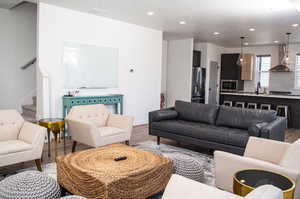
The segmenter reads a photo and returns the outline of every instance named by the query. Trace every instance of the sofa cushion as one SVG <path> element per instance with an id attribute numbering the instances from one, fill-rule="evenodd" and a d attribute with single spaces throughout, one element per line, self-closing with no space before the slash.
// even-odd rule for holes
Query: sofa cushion
<path id="1" fill-rule="evenodd" d="M 263 185 L 250 192 L 250 193 L 246 195 L 245 199 L 283 199 L 283 191 L 278 188 L 272 185 Z"/>
<path id="2" fill-rule="evenodd" d="M 276 112 L 272 110 L 272 111 L 261 110 L 245 109 L 238 108 L 234 107 L 221 106 L 219 112 L 216 123 L 216 125 L 221 126 L 225 126 L 244 129 L 248 129 L 251 125 L 264 122 L 270 123 L 276 119 Z"/>
<path id="3" fill-rule="evenodd" d="M 18 140 L 11 140 L 7 141 L 0 141 L 0 147 L 1 145 L 0 151 L 0 155 L 4 155 L 14 153 L 25 151 L 31 150 L 32 149 L 32 145 L 22 141 Z"/>
<path id="4" fill-rule="evenodd" d="M 182 120 L 185 120 L 197 122 L 201 122 L 209 124 L 215 124 L 215 122 L 219 106 L 206 104 L 192 103 L 180 101 L 176 101 L 175 105 L 175 109 L 178 113 L 179 114 L 178 118 Z"/>
<path id="5" fill-rule="evenodd" d="M 179 135 L 186 136 L 198 139 L 224 144 L 236 146 L 241 147 L 245 147 L 248 141 L 249 137 L 248 131 L 244 130 L 225 127 L 220 127 L 203 123 L 192 122 L 181 120 L 166 120 L 159 122 L 154 122 L 151 124 L 153 129 L 165 131 Z"/>
<path id="6" fill-rule="evenodd" d="M 299 157 L 300 151 L 300 139 L 297 140 L 297 141 L 290 145 L 290 146 L 286 151 L 279 164 L 280 166 L 284 167 L 298 171 L 300 171 Z"/>

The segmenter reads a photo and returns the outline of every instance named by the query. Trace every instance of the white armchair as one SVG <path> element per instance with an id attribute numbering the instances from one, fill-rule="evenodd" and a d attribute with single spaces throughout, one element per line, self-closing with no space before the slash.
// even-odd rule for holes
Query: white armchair
<path id="1" fill-rule="evenodd" d="M 0 167 L 6 166 L 18 163 L 35 160 L 38 170 L 42 171 L 41 164 L 41 160 L 44 143 L 47 130 L 40 126 L 32 123 L 26 122 L 18 112 L 14 110 L 0 110 Z"/>
<path id="2" fill-rule="evenodd" d="M 65 119 L 67 123 L 68 127 L 68 131 L 71 135 L 73 140 L 74 140 L 72 150 L 74 153 L 77 142 L 85 144 L 93 147 L 97 147 L 120 142 L 124 142 L 125 141 L 128 145 L 130 140 L 133 124 L 134 118 L 129 116 L 119 115 L 110 113 L 104 105 L 98 104 L 96 105 L 73 106 L 69 113 Z"/>
<path id="3" fill-rule="evenodd" d="M 225 191 L 220 190 L 214 187 L 203 184 L 186 178 L 178 175 L 172 175 L 172 176 L 164 192 L 162 199 L 201 199 L 199 198 L 208 199 L 283 199 L 283 194 L 281 190 L 273 186 L 269 185 L 262 186 L 249 193 L 246 197 L 241 197 Z"/>
<path id="4" fill-rule="evenodd" d="M 240 170 L 249 169 L 262 169 L 275 172 L 280 173 L 289 177 L 296 182 L 295 199 L 300 199 L 300 160 L 299 156 L 300 152 L 300 140 L 299 140 L 292 144 L 266 139 L 259 138 L 255 137 L 250 137 L 245 151 L 244 156 L 240 156 L 224 152 L 219 151 L 215 151 L 214 156 L 215 161 L 216 177 L 216 186 L 221 189 L 232 192 L 233 186 L 233 177 L 236 172 Z"/>

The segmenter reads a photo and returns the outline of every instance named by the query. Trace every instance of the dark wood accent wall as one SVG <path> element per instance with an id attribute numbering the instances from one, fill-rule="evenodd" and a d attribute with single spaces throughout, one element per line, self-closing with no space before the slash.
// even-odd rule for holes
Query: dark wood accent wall
<path id="1" fill-rule="evenodd" d="M 222 54 L 221 57 L 221 79 L 228 80 L 239 80 L 238 84 L 238 88 L 239 90 L 243 90 L 244 86 L 244 81 L 241 80 L 241 66 L 238 66 L 237 63 L 238 57 L 239 59 L 239 54 Z"/>
<path id="2" fill-rule="evenodd" d="M 229 95 L 222 95 L 221 93 L 220 98 L 220 104 L 223 104 L 224 101 L 233 101 L 233 105 L 236 102 L 257 103 L 259 108 L 261 103 L 262 104 L 271 104 L 273 110 L 276 110 L 276 106 L 279 105 L 285 105 L 289 107 L 289 113 L 288 124 L 289 128 L 293 128 L 300 129 L 300 99 L 296 99 L 278 98 L 269 97 L 253 96 L 249 96 Z"/>

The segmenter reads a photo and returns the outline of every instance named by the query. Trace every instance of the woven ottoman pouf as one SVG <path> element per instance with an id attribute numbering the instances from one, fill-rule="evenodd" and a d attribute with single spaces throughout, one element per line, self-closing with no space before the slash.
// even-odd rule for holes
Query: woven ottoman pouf
<path id="1" fill-rule="evenodd" d="M 173 173 L 180 175 L 199 182 L 204 182 L 205 178 L 204 173 L 203 163 L 199 160 L 191 156 L 180 153 L 167 153 L 163 155 L 169 158 L 173 161 Z"/>
<path id="2" fill-rule="evenodd" d="M 0 182 L 0 198 L 3 199 L 55 199 L 60 197 L 61 193 L 60 188 L 57 182 L 52 178 L 40 172 L 36 171 L 27 171 L 8 177 L 1 181 Z"/>

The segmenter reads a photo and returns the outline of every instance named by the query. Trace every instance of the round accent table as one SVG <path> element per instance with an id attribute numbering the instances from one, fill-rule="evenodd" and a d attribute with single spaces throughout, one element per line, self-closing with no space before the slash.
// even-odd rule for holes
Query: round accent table
<path id="1" fill-rule="evenodd" d="M 64 119 L 60 118 L 47 118 L 39 120 L 39 125 L 47 128 L 48 146 L 48 157 L 52 156 L 51 155 L 51 151 L 50 144 L 51 146 L 50 132 L 52 132 L 54 136 L 55 144 L 55 157 L 57 156 L 57 152 L 58 136 L 59 136 L 61 132 L 63 132 L 64 152 L 66 152 L 65 136 L 65 123 Z"/>
<path id="2" fill-rule="evenodd" d="M 249 170 L 245 170 L 239 171 L 235 174 L 234 179 L 233 189 L 234 193 L 241 196 L 245 196 L 250 192 L 256 188 L 263 185 L 269 184 L 279 188 L 283 190 L 284 198 L 285 199 L 293 199 L 294 197 L 295 186 L 295 182 L 287 176 L 269 171 L 256 169 L 247 169 Z"/>

